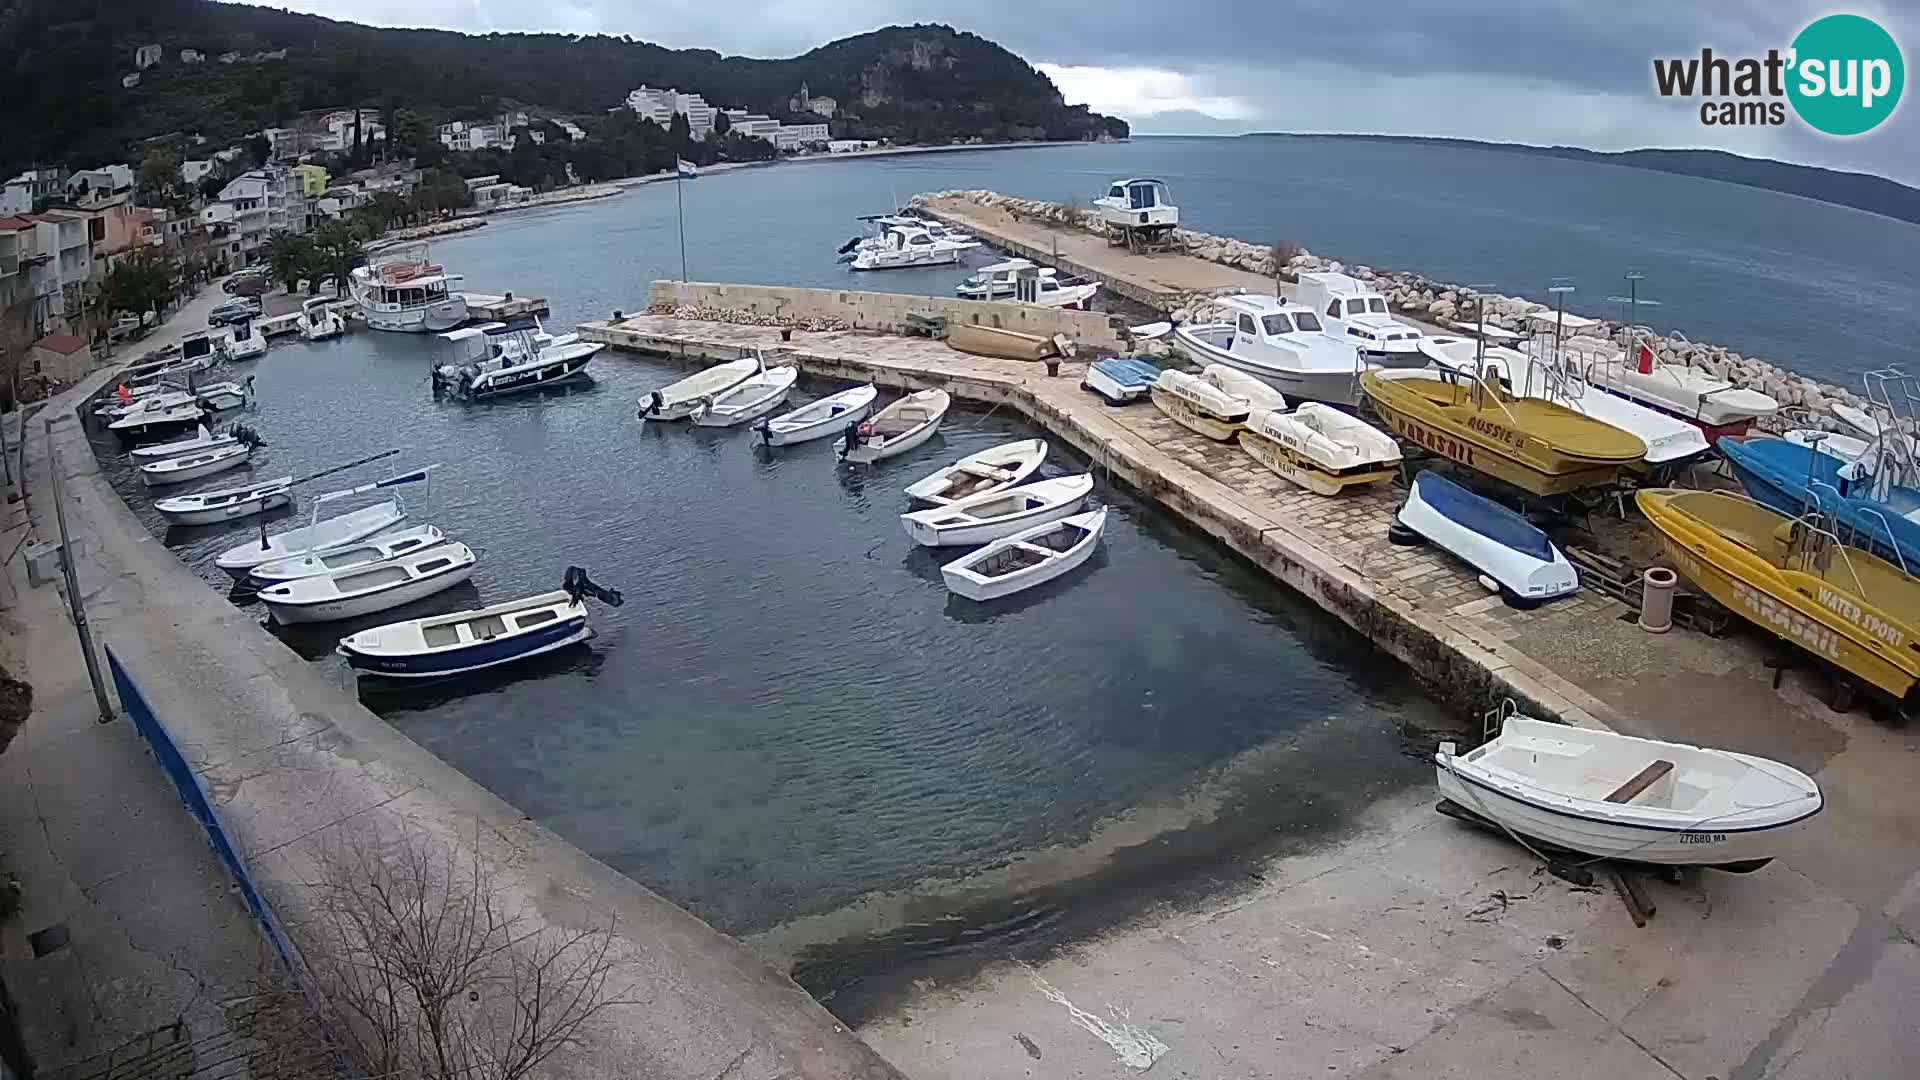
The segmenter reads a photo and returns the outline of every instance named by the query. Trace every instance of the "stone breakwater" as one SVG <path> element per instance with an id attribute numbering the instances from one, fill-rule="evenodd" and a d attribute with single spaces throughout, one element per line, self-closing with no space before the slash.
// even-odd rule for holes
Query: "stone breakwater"
<path id="1" fill-rule="evenodd" d="M 1290 243 L 1262 245 L 1194 230 L 1177 229 L 1172 236 L 1177 246 L 1189 256 L 1239 270 L 1293 282 L 1302 272 L 1325 271 L 1346 273 L 1379 289 L 1396 312 L 1439 326 L 1469 329 L 1476 323 L 1475 302 L 1484 303 L 1486 324 L 1526 335 L 1531 317 L 1552 312 L 1549 305 L 1524 298 L 1480 292 L 1413 273 L 1352 264 L 1317 255 Z M 1720 346 L 1691 341 L 1677 334 L 1647 339 L 1662 362 L 1690 365 L 1739 386 L 1763 391 L 1789 408 L 1774 423 L 1780 427 L 1840 427 L 1827 409 L 1838 402 L 1864 408 L 1867 403 L 1861 391 L 1810 380 L 1782 364 Z M 1102 236 L 1109 230 L 1095 211 L 1081 206 L 1019 198 L 983 189 L 923 193 L 912 200 L 916 207 L 941 199 L 964 200 L 986 209 L 1001 211 L 1020 221 L 1037 222 Z M 1580 355 L 1601 358 L 1618 355 L 1627 326 L 1614 320 L 1604 319 L 1567 340 L 1568 349 Z M 1182 297 L 1168 312 L 1177 323 L 1190 318 L 1205 296 Z"/>
<path id="2" fill-rule="evenodd" d="M 644 314 L 685 320 L 819 332 L 852 330 L 851 321 L 830 317 L 777 315 L 706 305 L 685 304 L 668 300 L 651 302 Z"/>

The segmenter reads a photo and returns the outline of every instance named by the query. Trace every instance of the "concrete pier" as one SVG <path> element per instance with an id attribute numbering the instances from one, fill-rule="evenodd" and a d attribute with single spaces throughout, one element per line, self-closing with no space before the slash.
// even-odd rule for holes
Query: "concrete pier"
<path id="1" fill-rule="evenodd" d="M 548 301 L 543 297 L 519 297 L 512 294 L 499 295 L 465 292 L 470 317 L 477 320 L 505 321 L 532 316 L 545 316 L 549 314 Z"/>

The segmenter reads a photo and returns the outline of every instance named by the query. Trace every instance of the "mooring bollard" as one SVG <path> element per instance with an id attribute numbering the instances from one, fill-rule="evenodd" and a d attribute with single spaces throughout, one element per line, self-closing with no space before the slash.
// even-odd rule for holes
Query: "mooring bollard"
<path id="1" fill-rule="evenodd" d="M 1663 567 L 1654 567 L 1646 570 L 1643 575 L 1643 594 L 1639 625 L 1644 630 L 1651 633 L 1665 633 L 1672 628 L 1672 611 L 1674 595 L 1677 584 L 1677 575 L 1673 570 Z"/>
<path id="2" fill-rule="evenodd" d="M 1048 377 L 1057 377 L 1059 373 L 1060 359 L 1056 356 L 1047 358 L 1044 362 Z"/>
<path id="3" fill-rule="evenodd" d="M 790 343 L 792 340 L 792 328 L 782 328 L 780 332 L 781 334 L 781 339 L 783 343 Z"/>

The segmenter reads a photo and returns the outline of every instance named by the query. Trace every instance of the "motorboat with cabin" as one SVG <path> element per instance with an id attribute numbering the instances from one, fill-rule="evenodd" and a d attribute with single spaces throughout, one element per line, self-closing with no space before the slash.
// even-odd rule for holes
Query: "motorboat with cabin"
<path id="1" fill-rule="evenodd" d="M 164 433 L 202 424 L 207 414 L 205 409 L 190 395 L 163 394 L 142 399 L 109 424 L 108 430 L 121 438 L 131 440 Z"/>
<path id="2" fill-rule="evenodd" d="M 1180 224 L 1178 207 L 1172 202 L 1166 183 L 1147 177 L 1112 181 L 1103 196 L 1093 199 L 1093 208 L 1108 229 L 1109 238 L 1133 249 L 1146 249 L 1164 244 Z"/>
<path id="3" fill-rule="evenodd" d="M 1770 396 L 1690 366 L 1658 361 L 1650 330 L 1635 336 L 1633 349 L 1590 360 L 1585 367 L 1585 380 L 1601 389 L 1698 425 L 1710 441 L 1725 436 L 1746 435 L 1755 421 L 1773 416 L 1780 408 L 1779 402 Z"/>
<path id="4" fill-rule="evenodd" d="M 863 243 L 850 252 L 849 268 L 858 271 L 911 268 L 954 264 L 958 262 L 962 253 L 978 245 L 936 237 L 925 225 L 884 225 L 875 243 Z"/>
<path id="5" fill-rule="evenodd" d="M 1358 348 L 1324 334 L 1317 315 L 1305 306 L 1254 293 L 1217 297 L 1208 303 L 1222 316 L 1208 322 L 1178 326 L 1172 333 L 1198 364 L 1222 363 L 1257 377 L 1293 399 L 1318 401 L 1352 408 L 1362 399 L 1358 379 L 1367 366 Z"/>
<path id="6" fill-rule="evenodd" d="M 450 358 L 434 368 L 432 379 L 435 392 L 466 400 L 476 400 L 548 387 L 587 376 L 588 365 L 606 345 L 582 340 L 576 332 L 555 336 L 547 333 L 537 318 L 465 327 L 437 335 L 446 343 Z"/>
<path id="7" fill-rule="evenodd" d="M 471 610 L 404 621 L 363 630 L 341 639 L 336 650 L 354 671 L 364 675 L 398 679 L 425 679 L 456 675 L 520 661 L 587 641 L 592 635 L 585 601 L 589 596 L 616 607 L 624 602 L 620 592 L 594 584 L 580 567 L 569 567 L 560 590 Z"/>
<path id="8" fill-rule="evenodd" d="M 1096 548 L 1107 520 L 1108 508 L 1101 509 L 1037 525 L 991 543 L 981 549 L 943 566 L 941 574 L 950 592 L 978 602 L 1000 599 L 1058 578 L 1086 562 Z"/>
<path id="9" fill-rule="evenodd" d="M 1324 333 L 1358 348 L 1367 362 L 1385 367 L 1422 367 L 1427 362 L 1418 345 L 1424 334 L 1419 328 L 1396 320 L 1390 312 L 1386 296 L 1372 285 L 1340 272 L 1300 272 L 1294 297 L 1297 302 L 1315 312 Z"/>
<path id="10" fill-rule="evenodd" d="M 368 326 L 377 330 L 418 333 L 450 331 L 466 322 L 469 316 L 465 296 L 450 287 L 464 279 L 429 261 L 425 244 L 405 244 L 383 250 L 364 266 L 354 268 L 350 274 L 350 292 Z"/>
<path id="11" fill-rule="evenodd" d="M 1529 607 L 1573 593 L 1580 587 L 1577 571 L 1549 537 L 1520 514 L 1457 483 L 1437 471 L 1426 469 L 1415 475 L 1407 499 L 1395 517 L 1399 524 L 1474 568 L 1511 607 Z"/>
<path id="12" fill-rule="evenodd" d="M 1049 267 L 1040 267 L 1026 258 L 1013 258 L 982 267 L 962 281 L 955 289 L 956 295 L 963 299 L 982 300 L 993 300 L 1010 297 L 1014 294 L 1016 277 L 1023 271 L 1034 271 L 1041 277 L 1056 276 L 1056 271 Z"/>
<path id="13" fill-rule="evenodd" d="M 836 450 L 840 460 L 853 463 L 869 464 L 904 454 L 926 443 L 936 434 L 952 403 L 951 395 L 945 390 L 931 389 L 913 393 L 898 399 L 864 421 L 849 421 L 844 429 L 844 436 Z"/>
<path id="14" fill-rule="evenodd" d="M 298 323 L 299 331 L 305 341 L 316 342 L 343 335 L 346 330 L 346 320 L 331 306 L 334 302 L 322 297 L 314 297 L 303 302 Z"/>
<path id="15" fill-rule="evenodd" d="M 253 360 L 265 355 L 268 349 L 268 342 L 255 320 L 249 318 L 236 321 L 228 325 L 224 334 L 215 341 L 215 346 L 221 358 L 229 362 L 236 362 Z"/>
<path id="16" fill-rule="evenodd" d="M 1386 482 L 1398 475 L 1402 457 L 1398 444 L 1390 437 L 1359 418 L 1322 403 L 1308 401 L 1291 410 L 1252 409 L 1236 437 L 1246 454 L 1278 475 L 1316 493 L 1331 496 L 1349 488 Z"/>

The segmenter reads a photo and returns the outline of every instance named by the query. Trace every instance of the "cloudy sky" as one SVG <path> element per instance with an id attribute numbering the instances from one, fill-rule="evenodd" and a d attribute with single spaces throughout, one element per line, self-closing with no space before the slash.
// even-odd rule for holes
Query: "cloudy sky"
<path id="1" fill-rule="evenodd" d="M 1048 72 L 1070 99 L 1131 120 L 1138 133 L 1233 133 L 1256 130 L 1417 134 L 1620 149 L 1647 146 L 1710 146 L 1753 155 L 1876 173 L 1920 184 L 1920 108 L 1909 102 L 1873 133 L 1846 141 L 1819 136 L 1792 119 L 1785 128 L 1703 128 L 1695 104 L 1663 102 L 1653 93 L 1652 57 L 1697 55 L 1703 45 L 1724 56 L 1762 55 L 1768 47 L 1785 48 L 1801 26 L 1838 9 L 1873 17 L 1889 29 L 1914 61 L 1920 37 L 1920 2 L 1852 0 L 1842 8 L 1822 0 L 1379 0 L 1363 4 L 1289 0 L 995 0 L 986 4 L 893 0 L 548 0 L 271 0 L 273 5 L 377 25 L 622 34 L 667 45 L 765 57 L 792 56 L 826 41 L 891 23 L 945 22 L 996 40 Z"/>

